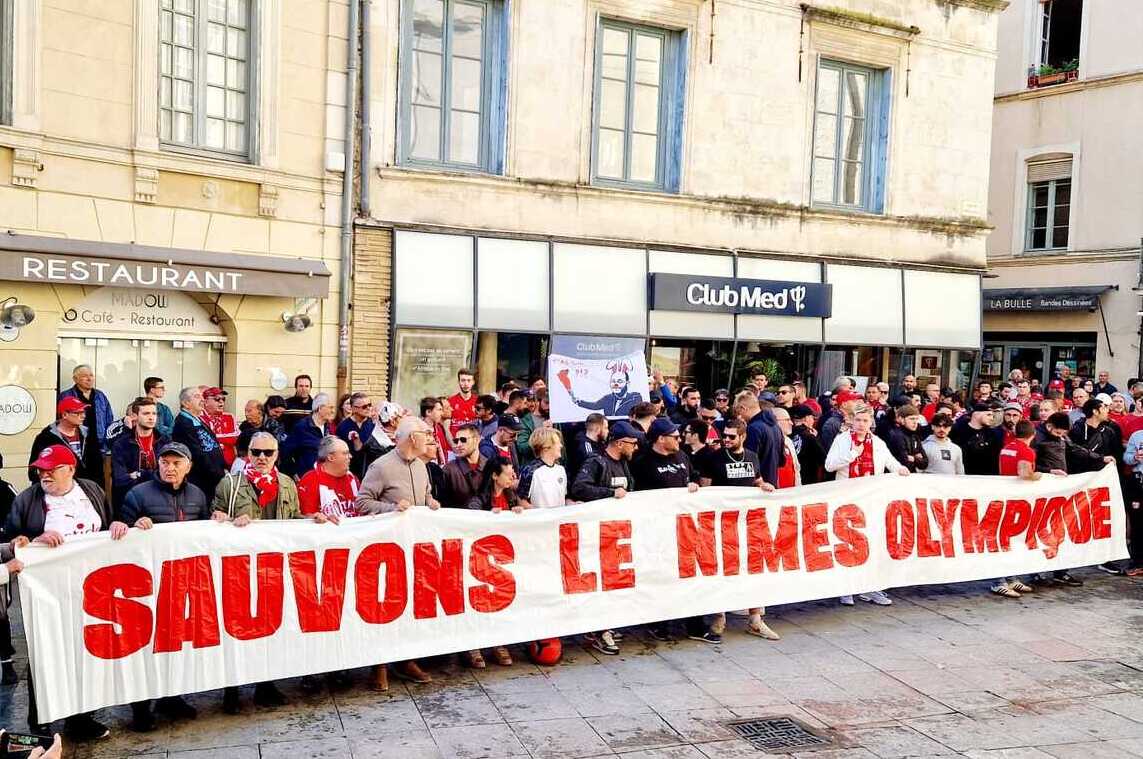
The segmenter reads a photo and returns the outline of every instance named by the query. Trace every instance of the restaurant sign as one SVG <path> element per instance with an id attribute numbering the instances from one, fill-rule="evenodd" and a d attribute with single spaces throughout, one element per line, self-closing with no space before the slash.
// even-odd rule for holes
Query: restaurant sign
<path id="1" fill-rule="evenodd" d="M 832 288 L 830 284 L 655 273 L 650 275 L 650 308 L 660 310 L 716 312 L 725 313 L 825 318 L 831 316 Z"/>

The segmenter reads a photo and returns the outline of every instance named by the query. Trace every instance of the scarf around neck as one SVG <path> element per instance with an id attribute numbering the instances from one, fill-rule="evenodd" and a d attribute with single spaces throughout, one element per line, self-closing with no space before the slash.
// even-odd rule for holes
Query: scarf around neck
<path id="1" fill-rule="evenodd" d="M 857 478 L 865 476 L 870 476 L 874 474 L 874 462 L 872 434 L 867 434 L 865 439 L 862 453 L 849 464 L 849 478 Z M 858 439 L 856 433 L 850 432 L 853 448 L 862 444 Z"/>
<path id="2" fill-rule="evenodd" d="M 264 510 L 267 506 L 276 501 L 279 489 L 279 484 L 278 480 L 279 474 L 276 466 L 270 473 L 262 473 L 252 466 L 247 466 L 244 471 L 245 476 L 255 490 L 260 508 Z"/>

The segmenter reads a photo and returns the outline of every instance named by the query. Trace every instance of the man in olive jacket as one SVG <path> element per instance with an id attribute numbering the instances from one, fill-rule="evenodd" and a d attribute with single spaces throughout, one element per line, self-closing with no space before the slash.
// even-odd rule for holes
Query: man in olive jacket
<path id="1" fill-rule="evenodd" d="M 295 483 L 290 477 L 280 474 L 276 466 L 278 458 L 278 441 L 271 433 L 258 432 L 251 439 L 247 457 L 248 464 L 243 473 L 225 475 L 216 488 L 213 503 L 213 518 L 220 521 L 231 520 L 238 526 L 244 526 L 252 520 L 263 519 L 291 519 L 303 517 Z"/>
<path id="2" fill-rule="evenodd" d="M 246 467 L 242 473 L 228 474 L 219 482 L 214 494 L 212 519 L 219 522 L 230 522 L 236 527 L 245 527 L 255 520 L 304 518 L 300 506 L 296 485 L 290 477 L 280 474 L 276 466 L 278 459 L 278 440 L 272 433 L 261 431 L 253 435 L 249 444 Z M 271 680 L 255 684 L 254 703 L 259 706 L 271 707 L 286 705 L 287 699 Z M 239 714 L 239 687 L 226 687 L 224 691 L 223 710 L 228 714 Z M 323 522 L 327 519 L 320 512 L 314 515 L 314 522 Z"/>

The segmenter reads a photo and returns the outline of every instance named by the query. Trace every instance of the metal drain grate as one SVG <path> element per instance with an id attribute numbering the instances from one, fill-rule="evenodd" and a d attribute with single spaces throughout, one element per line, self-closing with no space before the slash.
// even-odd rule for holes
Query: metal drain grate
<path id="1" fill-rule="evenodd" d="M 774 717 L 737 721 L 728 724 L 731 729 L 757 749 L 772 752 L 786 752 L 791 750 L 822 747 L 831 744 L 831 740 L 816 733 L 800 722 L 788 717 Z"/>

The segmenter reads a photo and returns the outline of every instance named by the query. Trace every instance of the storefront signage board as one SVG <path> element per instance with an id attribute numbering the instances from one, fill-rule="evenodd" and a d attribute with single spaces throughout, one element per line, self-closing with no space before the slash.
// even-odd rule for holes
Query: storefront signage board
<path id="1" fill-rule="evenodd" d="M 818 283 L 746 279 L 739 278 L 655 273 L 650 275 L 649 307 L 659 310 L 716 312 L 723 313 L 825 318 L 831 316 L 832 285 Z"/>
<path id="2" fill-rule="evenodd" d="M 1086 293 L 1040 293 L 1030 292 L 1015 294 L 992 295 L 985 291 L 984 296 L 984 311 L 1056 311 L 1093 310 L 1098 307 L 1099 295 Z"/>
<path id="3" fill-rule="evenodd" d="M 36 417 L 37 405 L 33 396 L 26 388 L 18 385 L 5 385 L 0 387 L 0 435 L 15 435 L 27 430 L 32 424 Z"/>
<path id="4" fill-rule="evenodd" d="M 574 335 L 555 335 L 548 359 L 548 381 L 551 409 L 551 420 L 556 423 L 584 421 L 590 413 L 601 413 L 610 418 L 627 418 L 635 405 L 649 399 L 649 383 L 643 339 Z"/>
<path id="5" fill-rule="evenodd" d="M 329 288 L 330 272 L 320 260 L 116 243 L 15 234 L 0 237 L 0 280 L 38 283 L 79 285 L 294 297 L 327 297 Z"/>
<path id="6" fill-rule="evenodd" d="M 161 290 L 145 290 L 105 287 L 93 291 L 79 304 L 65 310 L 62 319 L 61 330 L 86 334 L 105 333 L 151 335 L 188 335 L 197 337 L 224 336 L 221 327 L 211 321 L 210 316 L 204 308 L 184 293 Z"/>
<path id="7" fill-rule="evenodd" d="M 470 365 L 472 353 L 472 333 L 464 331 L 398 329 L 396 336 L 396 369 L 392 396 L 395 401 L 416 413 L 420 399 L 427 396 L 438 396 L 455 387 L 457 371 Z"/>

